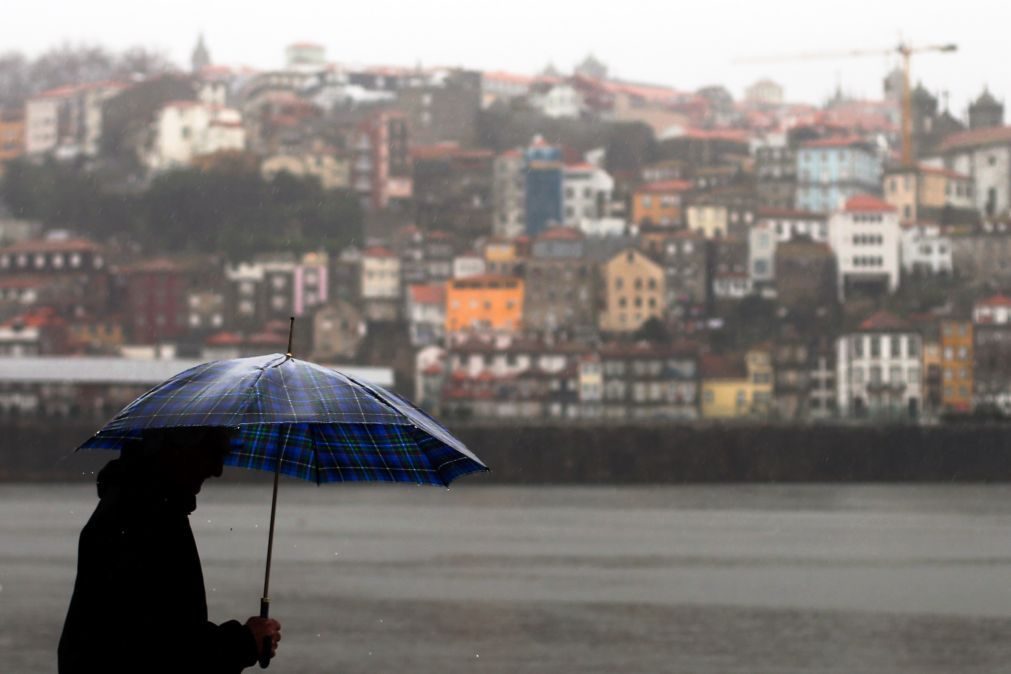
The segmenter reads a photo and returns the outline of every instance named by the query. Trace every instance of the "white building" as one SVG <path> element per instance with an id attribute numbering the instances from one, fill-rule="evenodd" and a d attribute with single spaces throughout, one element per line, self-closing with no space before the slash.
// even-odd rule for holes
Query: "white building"
<path id="1" fill-rule="evenodd" d="M 362 256 L 361 277 L 361 296 L 363 300 L 395 300 L 400 298 L 400 259 L 396 254 L 382 246 L 374 246 L 365 250 Z"/>
<path id="2" fill-rule="evenodd" d="M 912 225 L 901 228 L 901 258 L 903 271 L 908 274 L 939 275 L 950 275 L 953 271 L 952 246 L 950 238 L 941 234 L 940 227 L 936 225 Z"/>
<path id="3" fill-rule="evenodd" d="M 453 261 L 452 278 L 457 279 L 485 275 L 487 266 L 486 260 L 482 256 L 475 253 L 467 253 L 453 257 Z"/>
<path id="4" fill-rule="evenodd" d="M 775 275 L 775 253 L 778 240 L 769 224 L 760 221 L 749 229 L 748 252 L 748 272 L 753 286 L 767 285 L 774 281 Z"/>
<path id="5" fill-rule="evenodd" d="M 898 288 L 900 276 L 900 230 L 897 213 L 892 206 L 871 195 L 857 195 L 846 200 L 843 210 L 831 214 L 828 225 L 829 244 L 837 260 L 837 289 L 840 300 L 844 300 L 847 294 L 857 288 L 878 293 L 884 292 L 892 293 Z"/>
<path id="6" fill-rule="evenodd" d="M 915 419 L 921 411 L 923 402 L 922 367 L 922 338 L 900 319 L 882 310 L 864 321 L 856 332 L 844 335 L 837 339 L 837 399 L 842 416 L 862 417 L 867 416 L 897 419 Z"/>
<path id="7" fill-rule="evenodd" d="M 573 119 L 581 117 L 586 105 L 582 93 L 570 84 L 564 83 L 557 83 L 546 87 L 541 90 L 531 93 L 528 98 L 530 106 L 545 116 L 553 118 L 568 118 Z"/>
<path id="8" fill-rule="evenodd" d="M 409 287 L 406 312 L 409 324 L 409 332 L 411 344 L 416 347 L 442 344 L 445 337 L 445 324 L 446 320 L 445 301 L 446 292 L 445 284 L 414 284 Z"/>
<path id="9" fill-rule="evenodd" d="M 97 156 L 101 139 L 103 107 L 104 102 L 124 89 L 127 85 L 116 82 L 98 82 L 57 88 L 39 94 L 29 99 L 25 105 L 25 148 L 27 154 L 36 156 L 52 154 L 61 159 L 71 159 L 79 156 L 92 157 Z"/>
<path id="10" fill-rule="evenodd" d="M 971 177 L 973 185 L 974 205 L 984 216 L 991 217 L 1009 214 L 1011 207 L 1011 126 L 975 129 L 952 135 L 943 140 L 938 149 L 946 168 Z"/>
<path id="11" fill-rule="evenodd" d="M 582 219 L 599 219 L 609 215 L 611 199 L 614 188 L 614 180 L 606 171 L 591 163 L 566 165 L 563 176 L 563 213 L 564 223 L 571 225 Z"/>
<path id="12" fill-rule="evenodd" d="M 792 209 L 760 208 L 757 213 L 756 221 L 760 225 L 769 227 L 773 231 L 778 242 L 788 242 L 800 238 L 806 238 L 818 242 L 828 242 L 827 218 L 824 214 Z"/>
<path id="13" fill-rule="evenodd" d="M 151 146 L 145 158 L 145 163 L 152 171 L 160 171 L 187 165 L 196 157 L 222 151 L 237 151 L 245 149 L 245 132 L 239 110 L 206 104 L 198 101 L 174 101 L 164 105 L 157 115 L 153 123 Z"/>

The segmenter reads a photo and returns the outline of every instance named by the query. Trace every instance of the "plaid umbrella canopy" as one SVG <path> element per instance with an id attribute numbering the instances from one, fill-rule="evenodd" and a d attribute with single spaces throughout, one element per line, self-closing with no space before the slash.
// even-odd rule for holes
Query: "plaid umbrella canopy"
<path id="1" fill-rule="evenodd" d="M 148 430 L 179 427 L 226 427 L 236 429 L 226 465 L 280 472 L 301 479 L 322 482 L 380 481 L 446 485 L 460 475 L 488 469 L 481 461 L 434 419 L 398 395 L 330 369 L 282 354 L 217 361 L 196 366 L 165 381 L 129 404 L 97 433 L 81 445 L 80 449 L 119 449 Z"/>
<path id="2" fill-rule="evenodd" d="M 456 477 L 489 468 L 433 418 L 398 395 L 336 371 L 291 357 L 289 340 L 289 353 L 209 362 L 181 372 L 134 400 L 78 449 L 119 449 L 155 429 L 224 427 L 233 429 L 231 450 L 224 464 L 274 472 L 274 480 L 264 585 L 260 614 L 267 618 L 269 613 L 269 582 L 279 474 L 318 482 L 386 481 L 448 486 Z M 269 665 L 269 655 L 260 659 L 261 668 Z"/>

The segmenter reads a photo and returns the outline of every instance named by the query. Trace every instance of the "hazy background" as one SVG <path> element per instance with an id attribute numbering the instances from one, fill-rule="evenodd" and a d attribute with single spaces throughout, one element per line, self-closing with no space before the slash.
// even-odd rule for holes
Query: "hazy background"
<path id="1" fill-rule="evenodd" d="M 346 63 L 453 65 L 534 74 L 550 61 L 565 72 L 592 51 L 618 78 L 656 82 L 688 90 L 711 84 L 725 84 L 737 98 L 748 84 L 767 75 L 783 85 L 789 101 L 820 102 L 839 85 L 849 94 L 880 98 L 881 78 L 896 60 L 887 56 L 755 65 L 733 64 L 734 58 L 809 51 L 889 48 L 903 38 L 917 44 L 958 43 L 957 55 L 923 55 L 915 60 L 913 76 L 933 91 L 949 91 L 952 111 L 960 114 L 986 83 L 998 98 L 1008 99 L 1011 88 L 1004 59 L 1011 8 L 1001 0 L 976 0 L 960 3 L 864 0 L 836 3 L 793 0 L 679 2 L 663 1 L 591 2 L 515 0 L 508 2 L 374 0 L 366 3 L 327 3 L 308 0 L 291 0 L 283 3 L 246 0 L 153 0 L 141 3 L 124 0 L 17 0 L 7 2 L 0 28 L 0 46 L 34 56 L 62 41 L 100 44 L 116 50 L 137 44 L 162 49 L 178 64 L 187 64 L 198 33 L 203 31 L 215 63 L 263 68 L 280 67 L 284 46 L 301 39 L 325 44 L 329 58 Z"/>

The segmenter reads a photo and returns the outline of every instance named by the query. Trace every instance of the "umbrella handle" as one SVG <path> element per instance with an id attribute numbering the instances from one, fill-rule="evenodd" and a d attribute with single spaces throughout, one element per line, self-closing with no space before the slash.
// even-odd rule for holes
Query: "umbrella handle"
<path id="1" fill-rule="evenodd" d="M 270 664 L 272 645 L 270 636 L 265 636 L 262 641 L 261 648 L 261 653 L 258 660 L 259 665 L 262 669 L 266 669 Z M 260 603 L 260 618 L 269 618 L 269 599 L 263 596 Z"/>

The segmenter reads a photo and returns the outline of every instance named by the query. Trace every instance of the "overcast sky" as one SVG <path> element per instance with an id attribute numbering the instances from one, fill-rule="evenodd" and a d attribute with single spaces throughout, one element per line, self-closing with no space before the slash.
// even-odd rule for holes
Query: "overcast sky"
<path id="1" fill-rule="evenodd" d="M 329 60 L 358 63 L 453 65 L 534 73 L 550 61 L 566 72 L 590 51 L 609 66 L 614 76 L 690 89 L 713 83 L 726 84 L 736 97 L 754 80 L 767 75 L 784 85 L 789 100 L 820 102 L 839 85 L 857 96 L 880 98 L 882 76 L 896 60 L 887 56 L 744 65 L 734 63 L 735 58 L 811 51 L 888 48 L 905 38 L 917 44 L 958 43 L 958 53 L 914 56 L 913 72 L 932 92 L 949 91 L 952 111 L 959 115 L 986 83 L 1003 100 L 1011 93 L 1010 3 L 1005 0 L 964 0 L 957 2 L 890 0 L 853 0 L 839 4 L 815 0 L 625 0 L 618 2 L 554 0 L 472 0 L 335 2 L 299 0 L 6 0 L 0 28 L 0 50 L 16 49 L 33 56 L 60 42 L 99 44 L 118 49 L 137 44 L 163 49 L 176 62 L 186 65 L 198 32 L 204 32 L 215 63 L 271 68 L 282 65 L 284 45 L 298 40 L 325 44 Z"/>

